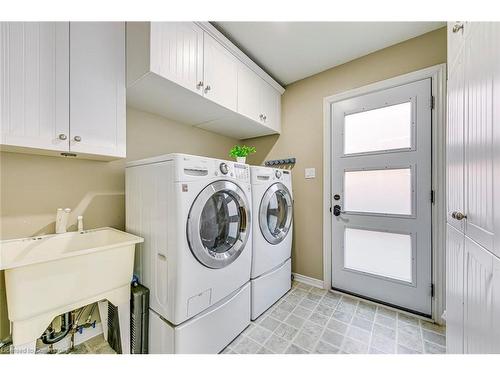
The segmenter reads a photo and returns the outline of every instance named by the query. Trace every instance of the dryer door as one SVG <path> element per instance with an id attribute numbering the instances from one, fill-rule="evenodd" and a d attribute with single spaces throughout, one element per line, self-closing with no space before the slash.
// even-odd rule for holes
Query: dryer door
<path id="1" fill-rule="evenodd" d="M 291 195 L 286 186 L 281 183 L 275 183 L 266 191 L 261 201 L 259 212 L 259 226 L 264 237 L 270 244 L 278 244 L 285 238 L 288 233 L 291 226 L 292 218 L 292 200 Z"/>
<path id="2" fill-rule="evenodd" d="M 243 251 L 249 236 L 250 211 L 248 201 L 244 192 L 240 187 L 230 181 L 217 181 L 204 188 L 195 200 L 190 210 L 187 222 L 187 238 L 191 251 L 199 262 L 210 268 L 223 268 L 235 261 Z"/>

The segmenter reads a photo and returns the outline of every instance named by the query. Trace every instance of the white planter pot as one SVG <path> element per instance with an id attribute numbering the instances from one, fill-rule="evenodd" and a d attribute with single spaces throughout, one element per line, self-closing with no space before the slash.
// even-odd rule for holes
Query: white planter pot
<path id="1" fill-rule="evenodd" d="M 237 157 L 236 159 L 238 163 L 246 163 L 246 157 Z"/>

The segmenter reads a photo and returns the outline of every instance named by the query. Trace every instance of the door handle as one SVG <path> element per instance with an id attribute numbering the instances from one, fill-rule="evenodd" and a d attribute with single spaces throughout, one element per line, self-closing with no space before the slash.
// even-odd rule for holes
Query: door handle
<path id="1" fill-rule="evenodd" d="M 340 216 L 341 212 L 342 214 L 341 207 L 340 205 L 335 205 L 333 208 L 333 212 L 334 216 Z"/>

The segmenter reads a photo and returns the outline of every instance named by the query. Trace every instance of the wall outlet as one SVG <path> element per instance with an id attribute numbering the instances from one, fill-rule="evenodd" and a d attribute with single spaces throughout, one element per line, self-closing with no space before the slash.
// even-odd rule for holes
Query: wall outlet
<path id="1" fill-rule="evenodd" d="M 307 179 L 311 179 L 315 178 L 315 168 L 305 168 L 305 178 Z"/>

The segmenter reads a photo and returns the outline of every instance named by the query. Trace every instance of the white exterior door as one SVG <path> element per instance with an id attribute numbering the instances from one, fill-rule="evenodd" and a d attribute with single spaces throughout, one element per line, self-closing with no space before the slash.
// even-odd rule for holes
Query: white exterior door
<path id="1" fill-rule="evenodd" d="M 332 262 L 332 288 L 341 290 L 426 315 L 431 315 L 432 285 L 431 268 L 431 78 L 333 103 L 332 143 L 333 147 L 332 174 L 333 247 Z"/>
<path id="2" fill-rule="evenodd" d="M 126 126 L 125 81 L 125 22 L 73 22 L 69 25 L 71 30 L 70 45 L 70 151 L 77 153 L 82 153 L 122 157 L 126 157 Z"/>
<path id="3" fill-rule="evenodd" d="M 0 22 L 0 112 L 1 144 L 16 147 L 25 147 L 61 151 L 67 151 L 69 142 L 69 22 Z"/>
<path id="4" fill-rule="evenodd" d="M 237 109 L 237 96 L 238 62 L 235 56 L 209 35 L 205 33 L 204 38 L 204 96 L 224 107 L 236 111 Z"/>

